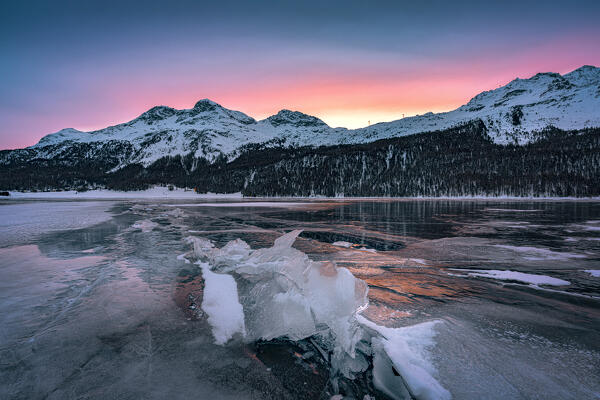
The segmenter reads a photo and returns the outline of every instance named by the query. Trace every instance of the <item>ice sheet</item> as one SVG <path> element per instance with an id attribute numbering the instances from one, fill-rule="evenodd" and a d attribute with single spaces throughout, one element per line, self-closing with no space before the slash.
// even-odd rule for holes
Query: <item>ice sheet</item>
<path id="1" fill-rule="evenodd" d="M 16 204 L 4 204 L 0 203 L 0 246 L 12 245 L 28 241 L 43 232 L 82 228 L 94 225 L 110 220 L 112 216 L 108 211 L 113 204 L 108 202 L 31 202 Z"/>

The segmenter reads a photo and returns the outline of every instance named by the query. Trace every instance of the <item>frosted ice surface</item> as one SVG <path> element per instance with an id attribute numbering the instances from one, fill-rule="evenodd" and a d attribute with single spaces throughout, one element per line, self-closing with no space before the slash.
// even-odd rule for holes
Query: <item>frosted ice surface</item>
<path id="1" fill-rule="evenodd" d="M 109 210 L 113 203 L 108 202 L 33 202 L 14 204 L 4 204 L 0 202 L 0 247 L 12 245 L 30 240 L 37 235 L 43 232 L 84 228 L 110 220 L 112 216 Z"/>

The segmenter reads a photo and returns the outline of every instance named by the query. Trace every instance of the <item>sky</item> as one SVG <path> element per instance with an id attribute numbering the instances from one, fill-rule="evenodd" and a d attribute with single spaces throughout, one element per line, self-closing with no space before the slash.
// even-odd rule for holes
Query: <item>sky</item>
<path id="1" fill-rule="evenodd" d="M 358 127 L 427 112 L 450 111 L 482 91 L 496 88 L 518 77 L 527 78 L 538 72 L 567 72 L 587 64 L 600 66 L 600 1 L 389 1 L 327 1 L 323 0 L 275 1 L 107 0 L 2 1 L 0 5 L 0 149 L 20 148 L 35 144 L 42 136 L 69 127 L 89 131 L 131 120 L 156 104 L 190 109 L 198 99 L 207 98 L 260 120 L 282 109 L 298 110 L 322 119 L 331 126 Z"/>

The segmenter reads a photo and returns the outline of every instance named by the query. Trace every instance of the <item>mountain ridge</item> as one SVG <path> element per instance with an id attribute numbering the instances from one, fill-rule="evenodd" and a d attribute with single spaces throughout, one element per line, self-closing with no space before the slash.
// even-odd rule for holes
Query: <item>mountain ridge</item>
<path id="1" fill-rule="evenodd" d="M 57 145 L 64 147 L 77 142 L 82 143 L 105 142 L 114 140 L 128 142 L 134 150 L 120 167 L 134 163 L 147 166 L 165 156 L 188 155 L 214 160 L 223 156 L 230 160 L 235 159 L 245 147 L 253 145 L 295 147 L 366 143 L 376 140 L 450 128 L 481 119 L 493 141 L 500 144 L 525 144 L 536 139 L 536 133 L 550 127 L 566 130 L 600 127 L 600 68 L 587 65 L 563 75 L 556 73 L 539 73 L 527 79 L 518 78 L 499 88 L 479 93 L 468 102 L 454 110 L 440 113 L 428 113 L 356 129 L 332 128 L 319 118 L 297 111 L 283 110 L 262 120 L 256 120 L 242 112 L 228 109 L 209 99 L 200 99 L 192 108 L 179 110 L 168 106 L 155 106 L 130 121 L 94 131 L 84 132 L 69 128 L 47 135 L 29 149 L 35 150 L 37 158 L 52 157 Z"/>

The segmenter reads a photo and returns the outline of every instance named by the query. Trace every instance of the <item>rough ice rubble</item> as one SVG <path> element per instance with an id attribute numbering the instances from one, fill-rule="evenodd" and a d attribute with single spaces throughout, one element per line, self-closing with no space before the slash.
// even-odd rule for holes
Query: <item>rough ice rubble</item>
<path id="1" fill-rule="evenodd" d="M 362 338 L 363 332 L 356 320 L 356 314 L 367 305 L 367 284 L 357 279 L 346 268 L 337 268 L 333 263 L 312 261 L 302 252 L 291 247 L 300 231 L 293 231 L 277 239 L 273 247 L 253 250 L 243 241 L 239 239 L 230 242 L 220 249 L 212 247 L 211 242 L 198 238 L 192 238 L 196 255 L 211 266 L 212 271 L 224 274 L 234 274 L 238 279 L 239 300 L 243 304 L 246 324 L 246 340 L 252 341 L 261 339 L 266 340 L 283 337 L 293 340 L 299 340 L 318 335 L 326 347 L 332 350 L 331 363 L 334 368 L 348 377 L 367 368 L 369 363 L 362 357 L 356 357 L 356 346 Z"/>
<path id="2" fill-rule="evenodd" d="M 276 240 L 273 247 L 253 250 L 242 240 L 237 239 L 218 249 L 207 238 L 189 237 L 202 269 L 205 281 L 205 297 L 211 298 L 201 306 L 208 315 L 217 343 L 225 343 L 236 333 L 241 333 L 246 341 L 269 340 L 276 338 L 287 338 L 295 341 L 313 337 L 331 365 L 333 375 L 339 374 L 351 379 L 372 366 L 375 386 L 395 399 L 448 399 L 451 395 L 434 379 L 435 370 L 428 360 L 426 347 L 433 345 L 434 322 L 398 329 L 381 327 L 359 315 L 368 305 L 366 282 L 356 278 L 345 268 L 338 268 L 333 263 L 312 261 L 302 252 L 291 247 L 300 231 L 296 230 L 286 234 Z M 220 280 L 216 277 L 226 277 L 227 281 Z"/>
<path id="3" fill-rule="evenodd" d="M 436 371 L 430 360 L 427 349 L 435 344 L 434 337 L 436 333 L 433 327 L 441 321 L 430 321 L 411 326 L 399 328 L 390 328 L 378 325 L 360 315 L 358 319 L 360 323 L 378 332 L 382 336 L 372 338 L 372 345 L 374 349 L 374 369 L 373 374 L 376 387 L 391 397 L 395 397 L 404 390 L 409 391 L 403 395 L 409 398 L 442 400 L 451 398 L 450 394 L 434 377 Z M 401 386 L 399 381 L 394 379 L 394 371 L 389 366 L 389 360 L 402 377 L 406 386 Z M 384 353 L 388 358 L 384 357 Z"/>

